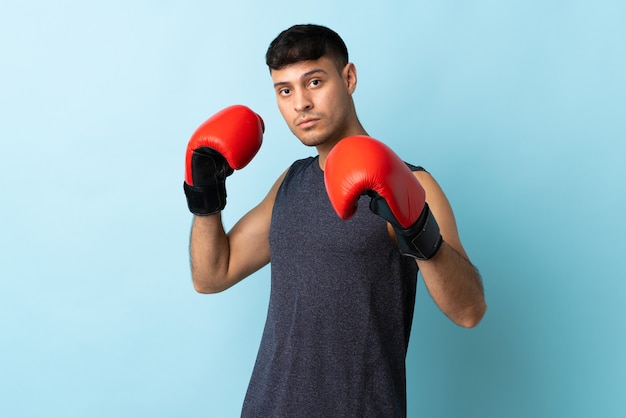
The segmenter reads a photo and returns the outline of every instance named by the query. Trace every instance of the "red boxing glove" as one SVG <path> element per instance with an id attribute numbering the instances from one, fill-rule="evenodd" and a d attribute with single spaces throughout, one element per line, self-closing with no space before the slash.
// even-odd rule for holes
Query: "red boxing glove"
<path id="1" fill-rule="evenodd" d="M 438 225 L 425 200 L 425 191 L 409 168 L 391 149 L 381 142 L 366 136 L 352 136 L 341 140 L 328 154 L 324 171 L 325 185 L 332 205 L 340 218 L 346 220 L 353 216 L 357 208 L 357 201 L 361 195 L 366 194 L 371 197 L 370 208 L 373 212 L 388 221 L 393 226 L 401 253 L 422 260 L 431 259 L 441 246 L 442 240 Z"/>
<path id="2" fill-rule="evenodd" d="M 186 154 L 185 176 L 184 189 L 190 211 L 197 215 L 209 215 L 223 210 L 226 204 L 226 198 L 225 179 L 236 169 L 240 169 L 246 166 L 256 154 L 260 148 L 264 131 L 264 122 L 260 116 L 247 107 L 240 105 L 235 105 L 226 108 L 206 120 L 194 133 L 188 143 Z"/>

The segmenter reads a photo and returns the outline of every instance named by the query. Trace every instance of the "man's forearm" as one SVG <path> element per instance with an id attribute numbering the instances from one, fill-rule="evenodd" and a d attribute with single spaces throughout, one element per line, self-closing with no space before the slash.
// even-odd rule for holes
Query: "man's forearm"
<path id="1" fill-rule="evenodd" d="M 220 213 L 207 216 L 194 216 L 190 237 L 190 255 L 191 271 L 194 288 L 201 293 L 214 293 L 224 290 L 221 278 L 225 277 L 228 269 L 229 249 L 228 238 L 223 227 Z"/>
<path id="2" fill-rule="evenodd" d="M 485 313 L 486 306 L 481 278 L 477 270 L 469 261 L 450 246 L 444 242 L 438 252 L 432 259 L 418 262 L 422 276 L 432 298 L 440 308 L 452 321 L 461 326 L 468 327 L 476 326 Z"/>

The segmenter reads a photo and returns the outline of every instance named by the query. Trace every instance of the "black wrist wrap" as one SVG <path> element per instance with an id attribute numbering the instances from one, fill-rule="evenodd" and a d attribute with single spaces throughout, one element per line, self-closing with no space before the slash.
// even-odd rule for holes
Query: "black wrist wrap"
<path id="1" fill-rule="evenodd" d="M 366 194 L 372 198 L 370 205 L 370 210 L 390 222 L 394 229 L 399 249 L 403 255 L 412 257 L 421 260 L 427 260 L 433 257 L 440 248 L 443 241 L 439 228 L 435 218 L 432 214 L 427 203 L 425 203 L 422 211 L 415 223 L 406 229 L 401 226 L 393 214 L 386 201 L 377 193 L 369 190 Z"/>
<path id="2" fill-rule="evenodd" d="M 184 190 L 187 200 L 189 210 L 194 214 L 200 216 L 213 214 L 219 212 L 225 208 L 226 202 L 226 193 L 225 182 L 224 181 L 201 187 L 199 186 L 191 186 L 184 182 Z"/>
<path id="3" fill-rule="evenodd" d="M 406 230 L 397 225 L 393 224 L 394 229 L 400 251 L 403 255 L 410 256 L 419 260 L 427 260 L 433 257 L 437 252 L 441 246 L 443 240 L 436 220 L 426 203 L 424 209 L 415 223 Z"/>
<path id="4" fill-rule="evenodd" d="M 193 186 L 184 182 L 184 191 L 186 196 L 189 209 L 194 215 L 210 215 L 219 212 L 225 208 L 227 195 L 225 184 L 226 178 L 233 173 L 233 169 L 229 166 L 227 161 L 220 153 L 213 149 L 208 147 L 201 147 L 193 151 L 190 170 L 192 170 Z"/>

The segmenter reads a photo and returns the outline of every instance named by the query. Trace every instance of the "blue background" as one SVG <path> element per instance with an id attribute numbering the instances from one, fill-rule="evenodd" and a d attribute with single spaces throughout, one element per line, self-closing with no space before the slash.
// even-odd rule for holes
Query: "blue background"
<path id="1" fill-rule="evenodd" d="M 439 312 L 420 283 L 408 364 L 409 417 L 626 417 L 625 251 L 626 57 L 626 7 L 621 1 L 359 1 L 299 3 L 278 0 L 213 2 L 187 1 L 4 1 L 0 5 L 0 186 L 2 195 L 0 245 L 0 417 L 237 417 L 261 337 L 269 292 L 267 267 L 222 295 L 196 295 L 190 281 L 187 247 L 191 219 L 182 191 L 184 151 L 189 136 L 202 121 L 226 105 L 244 103 L 263 115 L 267 129 L 263 148 L 250 166 L 228 178 L 229 203 L 223 217 L 227 228 L 262 198 L 275 178 L 296 158 L 315 154 L 290 135 L 278 111 L 263 57 L 268 44 L 281 30 L 298 22 L 328 24 L 344 37 L 360 76 L 355 98 L 360 118 L 371 135 L 387 142 L 403 159 L 426 166 L 444 187 L 455 209 L 463 242 L 483 276 L 489 308 L 481 325 L 469 331 L 455 326 Z"/>

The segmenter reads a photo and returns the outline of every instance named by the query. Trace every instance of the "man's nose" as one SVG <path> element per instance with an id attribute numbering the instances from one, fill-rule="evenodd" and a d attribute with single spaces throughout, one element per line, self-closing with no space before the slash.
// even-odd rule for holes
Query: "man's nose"
<path id="1" fill-rule="evenodd" d="M 295 107 L 296 111 L 300 112 L 310 110 L 313 106 L 312 100 L 311 99 L 309 95 L 306 91 L 301 91 L 296 94 Z"/>

